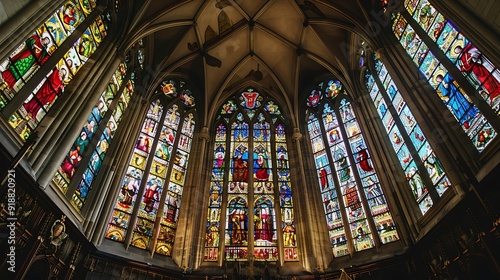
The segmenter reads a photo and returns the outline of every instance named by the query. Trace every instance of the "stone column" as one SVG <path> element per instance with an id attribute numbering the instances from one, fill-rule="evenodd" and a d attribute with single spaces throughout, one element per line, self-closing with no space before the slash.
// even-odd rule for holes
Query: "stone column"
<path id="1" fill-rule="evenodd" d="M 324 245 L 324 239 L 320 236 L 324 234 L 324 231 L 320 231 L 319 226 L 321 223 L 318 218 L 317 208 L 313 206 L 315 205 L 312 192 L 311 192 L 305 172 L 306 165 L 303 157 L 303 153 L 301 145 L 301 141 L 303 137 L 298 128 L 294 128 L 292 138 L 295 145 L 296 155 L 297 161 L 292 165 L 295 165 L 299 174 L 292 192 L 292 197 L 294 201 L 296 215 L 297 237 L 298 241 L 297 245 L 300 253 L 301 262 L 305 269 L 311 272 L 323 269 L 328 266 L 329 261 L 324 258 L 326 252 L 323 252 Z M 281 260 L 281 266 L 285 263 Z"/>
<path id="2" fill-rule="evenodd" d="M 189 168 L 191 181 L 189 187 L 187 195 L 189 199 L 186 204 L 183 202 L 184 209 L 180 212 L 184 214 L 184 219 L 182 227 L 184 231 L 183 243 L 178 245 L 174 243 L 174 248 L 178 248 L 182 249 L 182 253 L 177 262 L 182 269 L 197 269 L 203 260 L 204 246 L 206 219 L 206 209 L 210 189 L 206 179 L 206 175 L 203 171 L 207 169 L 208 158 L 210 157 L 210 153 L 207 153 L 207 147 L 210 136 L 208 127 L 202 127 L 198 136 L 199 140 L 198 149 L 192 156 L 195 156 L 202 160 L 196 161 L 196 165 Z M 191 158 L 189 162 L 194 162 Z"/>

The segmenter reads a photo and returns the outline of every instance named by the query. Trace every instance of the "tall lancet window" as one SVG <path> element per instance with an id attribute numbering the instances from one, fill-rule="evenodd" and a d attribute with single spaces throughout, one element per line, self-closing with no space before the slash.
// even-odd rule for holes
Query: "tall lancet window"
<path id="1" fill-rule="evenodd" d="M 122 119 L 123 112 L 127 109 L 134 91 L 134 84 L 132 79 L 125 83 L 127 69 L 125 64 L 121 63 L 117 68 L 108 82 L 106 89 L 102 92 L 83 125 L 79 135 L 75 140 L 71 148 L 51 181 L 71 200 L 71 202 L 79 211 L 84 206 L 92 190 L 94 181 L 99 171 L 104 160 L 109 146 Z"/>
<path id="2" fill-rule="evenodd" d="M 375 247 L 375 237 L 383 244 L 399 240 L 399 236 L 376 172 L 353 107 L 341 83 L 336 80 L 323 81 L 313 88 L 307 99 L 307 126 L 314 158 L 320 190 L 326 216 L 326 221 L 334 256 L 339 257 Z"/>
<path id="3" fill-rule="evenodd" d="M 194 96 L 183 81 L 170 80 L 162 83 L 159 88 L 157 98 L 151 102 L 131 156 L 130 162 L 120 188 L 117 200 L 106 234 L 106 238 L 149 251 L 153 253 L 171 256 L 176 230 L 178 216 L 195 125 Z"/>
<path id="4" fill-rule="evenodd" d="M 293 261 L 298 259 L 289 164 L 286 123 L 279 107 L 275 102 L 266 98 L 252 88 L 248 88 L 246 91 L 230 99 L 222 106 L 215 129 L 214 157 L 208 206 L 205 247 L 205 261 L 217 261 L 221 258 L 227 261 L 243 261 L 252 258 L 258 261 L 275 261 L 282 257 L 285 261 Z"/>
<path id="5" fill-rule="evenodd" d="M 374 59 L 371 65 L 377 74 L 374 77 L 368 69 L 365 74 L 365 83 L 379 115 L 384 125 L 388 137 L 404 171 L 411 191 L 415 200 L 418 204 L 422 214 L 426 213 L 451 185 L 443 167 L 407 104 L 387 70 L 385 66 L 381 61 Z"/>
<path id="6" fill-rule="evenodd" d="M 461 126 L 479 152 L 483 151 L 496 135 L 499 128 L 494 128 L 491 124 L 500 112 L 500 70 L 470 41 L 447 19 L 432 6 L 428 0 L 405 0 L 405 10 L 394 16 L 393 28 L 394 34 L 427 81 L 431 85 Z M 460 72 L 466 79 L 460 78 Z M 454 77 L 451 72 L 456 72 Z M 490 112 L 486 114 L 490 107 Z"/>
<path id="7" fill-rule="evenodd" d="M 22 141 L 26 140 L 29 136 L 40 124 L 60 95 L 65 94 L 65 89 L 94 53 L 107 35 L 111 17 L 106 10 L 103 14 L 101 9 L 96 9 L 96 0 L 84 1 L 70 0 L 57 10 L 44 22 L 4 61 L 0 65 L 1 78 L 0 83 L 0 109 L 10 116 L 8 122 L 19 136 Z M 63 52 L 55 65 L 46 64 L 56 51 Z M 36 84 L 31 81 L 32 77 L 37 77 Z M 94 13 L 100 13 L 100 15 L 91 15 Z M 74 32 L 77 28 L 82 31 Z M 40 68 L 42 73 L 38 73 Z"/>

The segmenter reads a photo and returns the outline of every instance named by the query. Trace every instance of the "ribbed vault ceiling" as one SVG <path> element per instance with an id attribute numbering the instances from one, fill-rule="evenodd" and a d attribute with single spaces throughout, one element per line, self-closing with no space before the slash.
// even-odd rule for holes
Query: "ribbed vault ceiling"
<path id="1" fill-rule="evenodd" d="M 366 15 L 359 0 L 340 1 L 248 0 L 207 0 L 179 1 L 175 0 L 163 1 L 150 0 L 134 4 L 140 7 L 129 6 L 129 11 L 134 18 L 129 24 L 124 49 L 128 48 L 139 39 L 145 38 L 148 48 L 146 52 L 150 78 L 148 82 L 152 87 L 156 86 L 167 74 L 180 72 L 189 75 L 205 96 L 206 110 L 209 106 L 220 104 L 230 90 L 248 82 L 256 83 L 283 96 L 279 96 L 290 110 L 294 112 L 298 99 L 298 94 L 311 83 L 316 75 L 327 73 L 336 74 L 349 88 L 350 80 L 342 77 L 347 77 L 354 59 L 346 54 L 346 47 L 355 44 L 355 38 L 368 38 L 362 31 L 366 25 Z M 356 33 L 361 36 L 351 36 Z"/>

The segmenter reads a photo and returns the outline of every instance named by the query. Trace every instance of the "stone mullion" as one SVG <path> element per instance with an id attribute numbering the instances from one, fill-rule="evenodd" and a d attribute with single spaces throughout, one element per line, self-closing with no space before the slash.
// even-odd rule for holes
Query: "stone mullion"
<path id="1" fill-rule="evenodd" d="M 104 117 L 103 117 L 97 130 L 94 134 L 93 138 L 90 143 L 88 151 L 88 155 L 84 156 L 88 159 L 84 160 L 83 158 L 76 172 L 74 177 L 81 178 L 84 173 L 88 167 L 88 162 L 90 162 L 92 158 L 93 153 L 96 149 L 102 136 L 113 113 L 118 105 L 123 92 L 126 90 L 127 84 L 130 78 L 130 72 L 123 77 L 122 84 L 118 90 Z M 86 216 L 94 211 L 96 207 L 92 207 L 97 203 L 98 205 L 104 197 L 97 190 L 93 188 L 93 192 L 89 190 L 89 194 L 87 198 L 87 202 L 82 209 L 82 213 Z M 69 190 L 77 187 L 79 181 L 73 180 L 72 181 L 69 186 Z M 98 176 L 101 170 L 99 168 L 98 174 L 94 174 L 93 187 L 101 186 L 96 183 L 97 176 Z M 108 139 L 110 146 L 114 137 L 109 139 Z M 111 70 L 116 65 L 111 65 Z M 104 191 L 102 187 L 99 191 Z M 122 119 L 124 113 L 122 111 Z M 129 108 L 127 104 L 127 108 L 125 110 Z M 118 60 L 118 65 L 120 62 Z"/>
<path id="2" fill-rule="evenodd" d="M 358 194 L 362 199 L 363 210 L 365 213 L 365 217 L 371 233 L 376 249 L 382 245 L 378 233 L 371 210 L 368 203 L 363 184 L 361 180 L 361 176 L 357 167 L 357 163 L 354 157 L 354 152 L 351 148 L 351 144 L 348 138 L 344 138 L 346 139 L 346 147 L 348 156 L 351 161 L 351 166 L 352 170 L 356 176 L 355 176 L 356 187 Z M 360 106 L 358 102 L 351 101 L 352 110 L 356 105 L 355 120 L 361 128 L 361 137 L 365 143 L 366 149 L 368 149 L 367 142 L 365 136 L 368 133 L 365 133 L 365 127 L 360 125 L 362 124 L 359 121 L 362 115 L 364 107 Z M 371 150 L 369 150 L 369 154 L 372 155 Z M 376 175 L 378 179 L 378 174 L 376 171 Z M 343 126 L 345 130 L 345 122 Z M 370 155 L 370 160 L 372 157 Z M 372 162 L 373 165 L 373 159 Z M 385 192 L 384 195 L 385 198 Z M 350 224 L 349 227 L 350 230 Z"/>
<path id="3" fill-rule="evenodd" d="M 439 197 L 435 189 L 434 184 L 431 180 L 417 149 L 411 140 L 393 104 L 388 95 L 382 82 L 375 72 L 374 78 L 386 104 L 391 104 L 388 107 L 388 112 L 392 117 L 395 122 L 395 125 L 401 133 L 401 136 L 404 140 L 405 144 L 408 148 L 409 151 L 412 156 L 413 160 L 417 166 L 419 173 L 424 183 L 424 185 L 428 187 L 429 194 L 434 202 L 438 201 Z M 393 70 L 390 63 L 386 63 L 387 58 L 385 56 L 382 52 L 378 52 L 377 55 L 380 60 L 384 63 L 389 74 L 398 72 L 394 71 L 388 71 Z M 411 108 L 410 104 L 405 97 L 405 94 L 401 92 L 398 80 L 398 76 L 394 77 L 390 75 L 396 85 L 407 106 Z M 417 118 L 417 122 L 427 136 L 429 133 L 421 126 L 421 122 Z M 416 211 L 418 216 L 421 216 L 420 211 Z M 416 201 L 413 197 L 410 201 Z M 413 113 L 416 110 L 409 110 Z"/>
<path id="4" fill-rule="evenodd" d="M 408 235 L 408 228 L 402 225 L 409 224 L 404 218 L 405 210 L 402 209 L 402 204 L 398 202 L 403 200 L 400 195 L 400 190 L 395 190 L 394 186 L 399 185 L 394 181 L 395 177 L 391 175 L 398 173 L 405 183 L 404 175 L 399 164 L 396 166 L 392 156 L 387 156 L 393 153 L 392 146 L 386 146 L 387 140 L 387 134 L 376 111 L 368 91 L 364 88 L 361 89 L 362 94 L 359 100 L 368 115 L 363 118 L 358 117 L 358 121 L 364 129 L 364 139 L 368 146 L 372 147 L 370 153 L 372 162 L 376 170 L 378 170 L 377 175 L 380 184 L 383 190 L 385 199 L 387 200 L 390 208 L 390 212 L 397 226 L 400 236 L 403 236 L 402 242 L 409 240 Z M 383 246 L 379 240 L 377 247 Z M 396 192 L 395 196 L 389 194 Z M 396 195 L 400 199 L 395 199 Z"/>
<path id="5" fill-rule="evenodd" d="M 127 249 L 129 248 L 133 235 L 136 224 L 138 220 L 141 202 L 140 202 L 143 198 L 144 193 L 146 189 L 148 178 L 151 174 L 151 168 L 154 160 L 156 148 L 158 144 L 159 140 L 159 136 L 163 127 L 165 118 L 169 108 L 163 108 L 162 116 L 157 124 L 158 128 L 152 144 L 148 153 L 147 160 L 144 170 L 143 176 L 138 190 L 136 194 L 136 199 L 134 203 L 134 207 L 131 214 L 131 218 L 129 222 L 125 239 L 125 245 Z M 158 212 L 163 211 L 163 207 L 165 200 L 166 192 L 164 187 L 162 191 L 162 196 L 160 200 L 160 206 L 157 210 L 157 215 L 153 224 L 152 234 L 149 241 L 149 246 L 153 248 L 154 242 L 153 244 L 155 230 L 154 229 L 158 227 Z M 165 182 L 168 182 L 169 180 L 172 168 L 172 156 L 166 174 Z M 143 122 L 145 121 L 145 117 L 139 120 Z M 176 144 L 179 136 L 177 134 L 176 139 Z M 140 135 L 139 131 L 136 135 Z M 174 150 L 172 150 L 172 154 L 174 154 Z M 153 254 L 151 251 L 151 257 Z M 159 217 L 161 218 L 161 214 Z"/>
<path id="6" fill-rule="evenodd" d="M 274 129 L 269 129 L 269 134 L 272 141 L 270 141 L 271 155 L 270 157 L 273 164 L 272 168 L 269 170 L 272 175 L 273 179 L 272 183 L 274 187 L 273 188 L 273 198 L 275 218 L 275 225 L 276 223 L 275 233 L 277 236 L 277 240 L 278 256 L 279 260 L 284 260 L 284 250 L 283 229 L 281 225 L 283 224 L 282 214 L 282 210 L 280 202 L 281 200 L 280 193 L 279 178 L 277 170 L 277 166 L 278 158 L 276 150 L 276 145 L 281 142 L 276 142 L 276 126 L 280 123 L 276 123 L 273 128 Z M 293 191 L 293 190 L 292 187 L 289 188 Z M 290 181 L 286 182 L 290 184 Z M 280 262 L 283 263 L 283 261 Z"/>

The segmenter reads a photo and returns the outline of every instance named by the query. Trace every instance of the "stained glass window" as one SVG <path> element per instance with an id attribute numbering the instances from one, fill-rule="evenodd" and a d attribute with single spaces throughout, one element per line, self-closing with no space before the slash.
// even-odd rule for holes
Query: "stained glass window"
<path id="1" fill-rule="evenodd" d="M 107 122 L 94 151 L 91 156 L 91 159 L 81 177 L 80 181 L 77 186 L 75 194 L 72 197 L 72 203 L 79 208 L 83 207 L 87 197 L 93 186 L 93 183 L 101 167 L 103 161 L 117 129 L 122 120 L 122 114 L 128 107 L 131 96 L 134 91 L 134 86 L 132 81 L 129 81 L 121 95 L 116 106 Z"/>
<path id="2" fill-rule="evenodd" d="M 65 195 L 71 188 L 72 198 L 72 204 L 78 209 L 82 208 L 92 188 L 92 184 L 101 166 L 108 148 L 116 130 L 121 121 L 123 113 L 128 106 L 131 97 L 134 91 L 133 81 L 128 81 L 124 87 L 121 86 L 126 74 L 126 68 L 125 64 L 120 64 L 110 79 L 106 88 L 101 94 L 99 99 L 96 103 L 83 126 L 79 136 L 75 141 L 72 147 L 54 176 L 53 181 Z M 93 152 L 88 150 L 95 147 L 89 144 L 95 139 L 99 139 Z M 82 161 L 88 163 L 86 167 L 78 168 Z M 109 108 L 113 109 L 112 114 L 106 114 Z M 73 181 L 71 180 L 76 176 L 82 179 Z"/>
<path id="3" fill-rule="evenodd" d="M 0 65 L 0 70 L 3 81 L 0 88 L 2 89 L 0 108 L 3 108 L 24 85 L 37 70 L 45 63 L 52 53 L 56 50 L 93 10 L 96 6 L 96 1 L 77 1 L 71 0 L 58 9 L 24 42 L 5 60 Z"/>
<path id="4" fill-rule="evenodd" d="M 47 60 L 54 51 L 72 34 L 76 27 L 80 25 L 86 17 L 95 7 L 95 1 L 80 1 L 72 0 L 56 11 L 53 16 L 41 25 L 29 39 L 23 44 L 5 61 L 0 66 L 3 81 L 0 107 L 5 107 L 14 96 L 27 82 Z M 73 44 L 32 91 L 27 97 L 24 102 L 9 119 L 9 123 L 24 142 L 40 123 L 58 97 L 63 94 L 65 88 L 98 47 L 103 39 L 107 34 L 108 22 L 109 18 L 104 13 L 95 19 L 83 32 L 81 36 Z"/>
<path id="5" fill-rule="evenodd" d="M 215 132 L 214 157 L 208 206 L 204 257 L 206 261 L 218 261 L 220 256 L 227 261 L 245 261 L 252 255 L 258 261 L 277 261 L 279 242 L 283 243 L 285 262 L 298 260 L 292 196 L 285 123 L 278 104 L 265 98 L 251 87 L 239 95 L 228 100 L 221 108 Z M 228 205 L 222 209 L 223 200 Z M 223 256 L 218 252 L 224 252 Z"/>
<path id="6" fill-rule="evenodd" d="M 388 137 L 397 156 L 408 181 L 410 189 L 423 215 L 431 208 L 434 203 L 451 185 L 451 184 L 441 163 L 438 159 L 426 137 L 412 113 L 405 100 L 399 91 L 391 76 L 382 62 L 374 58 L 372 62 L 376 73 L 375 77 L 368 69 L 366 73 L 365 83 L 379 115 L 384 125 Z M 418 155 L 415 159 L 413 155 Z"/>
<path id="7" fill-rule="evenodd" d="M 411 18 L 405 18 L 405 14 L 401 13 L 394 17 L 393 29 L 394 33 L 408 54 L 450 111 L 455 117 L 478 151 L 482 151 L 497 134 L 485 117 L 476 106 L 478 102 L 486 102 L 498 116 L 500 108 L 500 70 L 463 35 L 457 30 L 455 26 L 433 7 L 428 0 L 405 0 L 405 7 Z M 463 88 L 448 71 L 449 71 L 435 55 L 436 51 L 442 52 L 462 73 L 471 87 L 475 89 L 478 93 L 472 92 L 466 93 Z M 427 45 L 418 34 L 424 34 L 430 38 L 432 45 Z M 481 96 L 475 100 L 475 96 Z"/>
<path id="8" fill-rule="evenodd" d="M 191 92 L 183 81 L 167 80 L 160 85 L 157 92 L 164 94 L 161 98 L 154 100 L 150 105 L 137 140 L 119 192 L 117 201 L 106 234 L 106 238 L 120 242 L 127 242 L 133 246 L 163 255 L 171 256 L 177 224 L 178 215 L 184 186 L 185 178 L 195 125 L 194 109 L 195 101 Z M 127 230 L 131 231 L 130 240 L 125 240 Z"/>
<path id="9" fill-rule="evenodd" d="M 334 256 L 338 257 L 350 254 L 352 249 L 356 252 L 375 247 L 374 239 L 379 238 L 382 245 L 400 239 L 389 209 L 366 143 L 352 105 L 340 81 L 336 80 L 328 80 L 320 83 L 312 89 L 307 99 L 308 111 L 307 127 L 309 135 L 316 168 L 317 176 L 323 203 L 330 240 Z"/>

